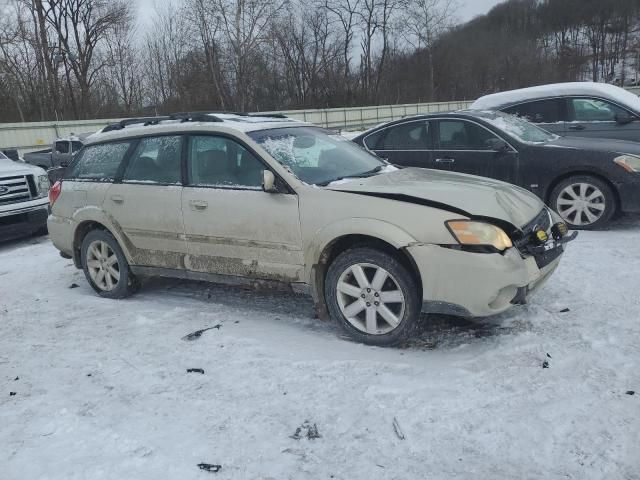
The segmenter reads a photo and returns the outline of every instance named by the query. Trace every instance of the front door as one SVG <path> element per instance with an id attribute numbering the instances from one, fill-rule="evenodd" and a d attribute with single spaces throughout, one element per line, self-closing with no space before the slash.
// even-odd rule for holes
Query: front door
<path id="1" fill-rule="evenodd" d="M 249 277 L 290 282 L 303 281 L 303 258 L 297 194 L 291 192 L 267 193 L 262 190 L 262 171 L 268 167 L 246 147 L 230 137 L 204 134 L 190 136 L 187 161 L 188 183 L 184 190 L 182 201 L 186 238 L 189 252 L 186 265 L 189 270 L 197 272 Z"/>
<path id="2" fill-rule="evenodd" d="M 499 140 L 495 134 L 486 128 L 474 122 L 462 119 L 440 119 L 437 123 L 436 148 L 433 152 L 435 168 L 492 178 L 512 183 L 519 183 L 519 158 L 517 152 L 510 147 L 508 151 L 495 151 L 491 145 L 491 140 Z"/>
<path id="3" fill-rule="evenodd" d="M 640 120 L 637 116 L 610 102 L 594 98 L 569 98 L 569 119 L 567 135 L 597 138 L 608 138 L 640 142 Z"/>
<path id="4" fill-rule="evenodd" d="M 182 189 L 181 174 L 181 154 L 182 136 L 168 135 L 141 139 L 136 146 L 125 167 L 121 182 L 110 186 L 104 199 L 105 209 L 113 218 L 123 237 L 131 254 L 134 265 L 175 269 L 184 269 L 184 259 L 186 252 L 181 206 Z"/>

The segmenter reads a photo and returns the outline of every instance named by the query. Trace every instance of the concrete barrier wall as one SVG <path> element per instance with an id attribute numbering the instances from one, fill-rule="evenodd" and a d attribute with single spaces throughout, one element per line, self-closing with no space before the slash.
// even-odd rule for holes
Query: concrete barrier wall
<path id="1" fill-rule="evenodd" d="M 328 128 L 349 129 L 364 129 L 382 123 L 418 114 L 452 111 L 467 108 L 471 102 L 450 102 L 427 103 L 398 105 L 369 106 L 365 107 L 299 110 L 266 112 L 261 113 L 281 113 L 295 119 L 311 123 Z M 0 148 L 18 148 L 21 153 L 49 147 L 55 139 L 72 134 L 78 134 L 94 132 L 111 123 L 117 122 L 121 119 L 99 119 L 97 120 L 48 122 L 37 122 L 0 124 Z"/>
<path id="2" fill-rule="evenodd" d="M 267 112 L 262 113 L 282 113 L 292 118 L 308 122 L 328 128 L 345 129 L 365 129 L 381 123 L 399 119 L 410 115 L 453 111 L 467 108 L 473 102 L 467 101 L 453 101 L 449 102 L 372 106 L 349 108 L 340 108 Z M 18 148 L 21 153 L 49 147 L 56 138 L 67 136 L 73 133 L 77 134 L 94 132 L 121 119 L 98 119 L 100 120 L 18 123 L 0 124 L 0 148 Z M 629 90 L 640 96 L 640 87 L 630 87 Z"/>

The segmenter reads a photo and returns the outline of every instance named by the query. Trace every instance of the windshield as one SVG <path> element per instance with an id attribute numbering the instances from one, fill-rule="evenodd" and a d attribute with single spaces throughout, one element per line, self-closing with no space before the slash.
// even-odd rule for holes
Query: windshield
<path id="1" fill-rule="evenodd" d="M 8 157 L 7 157 L 3 154 L 4 153 L 0 151 L 0 159 L 8 159 Z"/>
<path id="2" fill-rule="evenodd" d="M 482 116 L 485 120 L 506 133 L 525 143 L 544 143 L 552 141 L 559 137 L 519 117 L 501 112 L 497 112 L 489 116 Z"/>
<path id="3" fill-rule="evenodd" d="M 388 164 L 381 159 L 369 153 L 350 141 L 337 134 L 332 133 L 317 127 L 301 126 L 297 127 L 263 130 L 247 133 L 250 137 L 264 148 L 280 163 L 291 170 L 299 179 L 308 184 L 325 185 L 341 179 L 373 175 L 381 170 Z"/>

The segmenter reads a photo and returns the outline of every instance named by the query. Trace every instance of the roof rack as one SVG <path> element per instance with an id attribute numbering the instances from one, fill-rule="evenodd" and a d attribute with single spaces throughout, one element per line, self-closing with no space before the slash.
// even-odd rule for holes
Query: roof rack
<path id="1" fill-rule="evenodd" d="M 217 115 L 234 115 L 244 117 L 255 117 L 276 118 L 280 118 L 285 119 L 289 117 L 281 113 L 251 113 L 245 112 L 223 111 L 196 111 L 194 112 L 183 112 L 172 114 L 172 116 L 209 116 L 209 117 Z"/>
<path id="2" fill-rule="evenodd" d="M 216 115 L 222 114 L 235 115 L 243 117 L 256 117 L 275 118 L 284 119 L 289 118 L 285 115 L 280 113 L 268 113 L 264 114 L 258 113 L 230 112 L 197 111 L 193 112 L 179 112 L 164 116 L 130 118 L 109 125 L 102 130 L 103 133 L 114 131 L 121 130 L 130 125 L 139 124 L 143 124 L 143 126 L 156 125 L 163 121 L 200 122 L 223 122 L 224 120 Z"/>
<path id="3" fill-rule="evenodd" d="M 137 124 L 143 124 L 143 126 L 156 125 L 163 121 L 178 121 L 187 122 L 191 121 L 198 122 L 222 122 L 223 120 L 206 112 L 184 112 L 165 116 L 143 117 L 125 119 L 119 122 L 109 125 L 102 130 L 103 133 L 114 131 L 121 130 L 130 125 Z"/>

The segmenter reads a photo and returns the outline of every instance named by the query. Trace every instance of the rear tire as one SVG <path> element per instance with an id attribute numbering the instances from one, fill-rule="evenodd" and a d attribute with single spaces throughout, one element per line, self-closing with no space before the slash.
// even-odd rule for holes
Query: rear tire
<path id="1" fill-rule="evenodd" d="M 94 290 L 102 297 L 116 299 L 125 298 L 135 292 L 139 287 L 139 282 L 132 274 L 125 256 L 118 243 L 110 232 L 103 230 L 92 230 L 84 238 L 81 249 L 81 262 L 86 279 Z"/>
<path id="2" fill-rule="evenodd" d="M 617 211 L 616 199 L 612 189 L 606 182 L 590 175 L 576 175 L 561 181 L 553 190 L 550 196 L 550 203 L 553 208 L 572 229 L 593 230 L 599 229 L 605 226 Z"/>
<path id="3" fill-rule="evenodd" d="M 420 290 L 414 278 L 406 267 L 391 255 L 377 249 L 366 247 L 348 249 L 336 257 L 329 267 L 325 283 L 325 297 L 330 316 L 337 321 L 346 333 L 355 340 L 362 343 L 379 346 L 391 346 L 401 344 L 409 338 L 417 326 L 421 309 Z"/>

